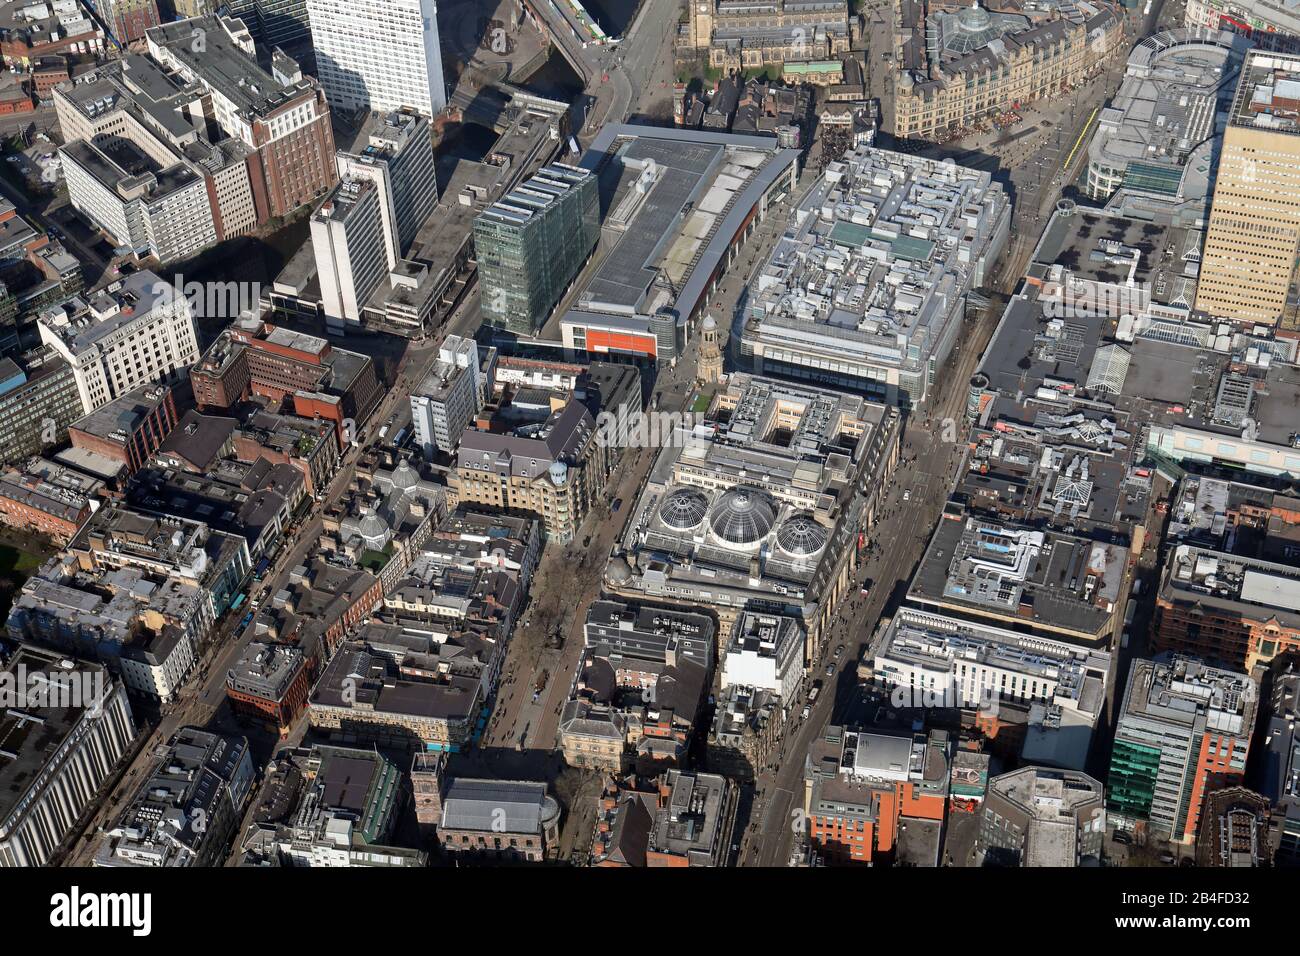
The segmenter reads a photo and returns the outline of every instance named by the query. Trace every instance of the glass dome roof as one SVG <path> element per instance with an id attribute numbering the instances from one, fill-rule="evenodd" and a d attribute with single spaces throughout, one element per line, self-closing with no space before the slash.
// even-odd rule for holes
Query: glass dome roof
<path id="1" fill-rule="evenodd" d="M 958 13 L 957 17 L 959 29 L 967 33 L 980 33 L 988 29 L 991 24 L 990 16 L 986 10 L 976 5 L 965 8 Z"/>
<path id="2" fill-rule="evenodd" d="M 828 534 L 825 528 L 806 514 L 799 514 L 784 522 L 777 532 L 777 540 L 782 549 L 794 555 L 811 555 L 821 550 L 828 542 Z"/>
<path id="3" fill-rule="evenodd" d="M 722 495 L 715 503 L 710 520 L 711 529 L 721 539 L 736 544 L 754 544 L 770 532 L 775 523 L 776 509 L 770 497 L 761 490 L 749 488 L 733 488 Z"/>
<path id="4" fill-rule="evenodd" d="M 983 48 L 1005 34 L 1018 32 L 1027 28 L 1030 24 L 1027 17 L 1014 14 L 991 13 L 976 2 L 955 13 L 938 13 L 933 15 L 932 23 L 936 26 L 944 57 L 961 57 Z M 931 55 L 935 54 L 935 37 L 931 36 L 928 40 Z"/>
<path id="5" fill-rule="evenodd" d="M 358 532 L 366 542 L 368 546 L 372 546 L 374 542 L 380 542 L 380 548 L 386 542 L 389 532 L 388 524 L 371 509 L 362 514 L 358 523 Z"/>
<path id="6" fill-rule="evenodd" d="M 402 461 L 393 472 L 392 482 L 395 488 L 401 491 L 406 491 L 416 486 L 420 480 L 417 472 L 406 461 Z"/>
<path id="7" fill-rule="evenodd" d="M 697 527 L 704 519 L 708 509 L 708 501 L 704 494 L 697 490 L 686 488 L 678 488 L 668 495 L 659 509 L 659 517 L 669 527 L 685 530 Z"/>

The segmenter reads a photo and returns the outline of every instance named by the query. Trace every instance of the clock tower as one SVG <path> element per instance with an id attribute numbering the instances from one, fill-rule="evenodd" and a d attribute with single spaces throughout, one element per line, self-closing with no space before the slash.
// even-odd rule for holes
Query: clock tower
<path id="1" fill-rule="evenodd" d="M 714 8 L 714 0 L 687 0 L 692 9 L 690 20 L 690 45 L 697 50 L 708 48 L 711 42 L 713 28 Z"/>

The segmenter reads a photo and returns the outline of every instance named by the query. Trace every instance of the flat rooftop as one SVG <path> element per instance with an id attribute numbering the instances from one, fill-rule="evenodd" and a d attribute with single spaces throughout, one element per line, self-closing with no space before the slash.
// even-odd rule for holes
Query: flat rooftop
<path id="1" fill-rule="evenodd" d="M 439 682 L 400 679 L 394 676 L 383 658 L 372 654 L 357 645 L 346 645 L 339 649 L 315 687 L 311 697 L 311 704 L 345 708 L 353 712 L 378 715 L 391 714 L 422 719 L 471 720 L 480 699 L 478 679 L 454 676 Z"/>
<path id="2" fill-rule="evenodd" d="M 73 354 L 82 352 L 127 326 L 147 319 L 155 308 L 183 300 L 183 293 L 151 271 L 141 270 L 106 288 L 87 294 L 87 300 L 74 299 L 42 314 L 38 322 L 62 340 Z"/>
<path id="3" fill-rule="evenodd" d="M 1131 668 L 1120 717 L 1121 722 L 1132 718 L 1191 728 L 1201 722 L 1206 728 L 1223 734 L 1249 737 L 1253 730 L 1258 690 L 1252 678 L 1245 674 L 1213 667 L 1193 659 L 1174 655 L 1164 655 L 1154 660 L 1136 659 Z"/>
<path id="4" fill-rule="evenodd" d="M 1189 309 L 1198 274 L 1203 234 L 1198 230 L 1144 221 L 1085 207 L 1073 207 L 1068 214 L 1055 213 L 1042 233 L 1027 274 L 1046 283 L 1064 281 L 1066 276 L 1082 281 L 1120 287 L 1110 298 L 1098 295 L 1095 303 L 1110 315 L 1119 310 L 1136 313 L 1150 309 L 1153 303 Z M 1077 292 L 1067 303 L 1078 312 L 1094 303 Z"/>
<path id="5" fill-rule="evenodd" d="M 165 48 L 183 67 L 228 100 L 248 119 L 264 117 L 282 108 L 301 94 L 312 89 L 313 82 L 305 79 L 284 86 L 232 41 L 224 25 L 229 18 L 205 16 L 161 25 L 146 31 L 150 46 Z M 205 41 L 201 48 L 193 42 L 195 29 L 202 31 Z"/>
<path id="6" fill-rule="evenodd" d="M 371 179 L 343 179 L 335 187 L 330 194 L 313 215 L 313 221 L 347 223 L 370 195 L 377 195 L 377 188 Z"/>
<path id="7" fill-rule="evenodd" d="M 1057 636 L 1091 643 L 1108 642 L 1110 621 L 1120 596 L 1120 586 L 1129 549 L 1121 545 L 1093 541 L 1053 531 L 1011 526 L 990 518 L 968 516 L 961 520 L 940 520 L 907 594 L 910 600 L 956 612 L 1000 620 L 1030 631 L 1044 630 Z"/>
<path id="8" fill-rule="evenodd" d="M 234 665 L 228 671 L 226 681 L 227 687 L 233 690 L 276 701 L 280 700 L 304 665 L 304 656 L 298 648 L 285 645 L 269 644 L 255 641 L 249 644 Z"/>
<path id="9" fill-rule="evenodd" d="M 1230 125 L 1300 136 L 1300 56 L 1251 50 L 1247 55 L 1242 68 L 1240 82 L 1231 108 Z"/>
<path id="10" fill-rule="evenodd" d="M 1053 687 L 1052 696 L 1039 698 L 1065 705 L 1094 719 L 1100 715 L 1111 658 L 1107 651 L 1077 647 L 1070 644 L 904 607 L 893 617 L 876 658 L 876 671 L 888 671 L 891 661 L 950 673 L 969 662 L 1041 680 L 1040 688 Z"/>
<path id="11" fill-rule="evenodd" d="M 1201 198 L 1208 195 L 1212 169 L 1211 140 L 1222 133 L 1238 82 L 1240 62 L 1250 42 L 1244 37 L 1224 30 L 1190 30 L 1178 28 L 1151 35 L 1134 46 L 1120 89 L 1100 115 L 1099 126 L 1089 146 L 1090 162 L 1126 170 L 1124 185 L 1166 196 Z"/>
<path id="12" fill-rule="evenodd" d="M 921 372 L 929 360 L 948 345 L 961 318 L 963 296 L 982 281 L 986 258 L 997 254 L 1010 202 L 987 172 L 880 149 L 859 148 L 829 166 L 823 178 L 803 200 L 756 278 L 743 337 L 765 351 L 797 350 L 827 357 L 825 361 Z"/>
<path id="13" fill-rule="evenodd" d="M 1170 551 L 1161 583 L 1161 599 L 1182 604 L 1194 604 L 1213 609 L 1224 615 L 1245 620 L 1263 621 L 1276 618 L 1284 627 L 1300 628 L 1300 567 L 1185 545 L 1178 545 Z"/>
<path id="14" fill-rule="evenodd" d="M 19 706 L 16 700 L 4 700 L 0 715 L 0 820 L 6 820 L 17 805 L 37 782 L 43 770 L 86 716 L 86 709 L 76 706 Z M 46 682 L 56 691 L 50 703 L 59 703 L 57 687 L 65 686 L 71 691 L 85 687 L 85 676 L 89 674 L 91 682 L 102 681 L 102 688 L 95 689 L 106 696 L 112 691 L 114 680 L 103 667 L 95 663 L 69 660 L 65 654 L 43 650 L 20 644 L 3 668 L 11 687 L 19 692 Z M 20 667 L 25 670 L 26 680 L 17 674 Z"/>
<path id="15" fill-rule="evenodd" d="M 648 314 L 682 301 L 691 312 L 726 248 L 760 196 L 797 160 L 798 150 L 780 148 L 772 137 L 613 124 L 604 127 L 582 159 L 581 166 L 599 175 L 604 243 L 612 243 L 574 299 L 575 310 L 620 315 Z"/>
<path id="16" fill-rule="evenodd" d="M 66 156 L 93 177 L 106 191 L 122 197 L 141 190 L 150 196 L 157 197 L 200 182 L 199 176 L 177 156 L 175 163 L 164 168 L 128 140 L 100 137 L 94 144 L 83 140 L 76 140 L 60 148 Z"/>
<path id="17" fill-rule="evenodd" d="M 714 644 L 714 624 L 710 618 L 702 614 L 645 605 L 636 605 L 607 600 L 598 600 L 589 608 L 584 629 L 585 644 L 589 647 L 604 645 L 621 658 L 642 659 L 665 662 L 672 660 L 693 659 L 706 669 L 712 665 Z"/>
<path id="18" fill-rule="evenodd" d="M 170 393 L 168 387 L 151 385 L 138 388 L 114 400 L 72 423 L 70 427 L 102 438 L 125 443 L 141 424 L 165 402 Z"/>

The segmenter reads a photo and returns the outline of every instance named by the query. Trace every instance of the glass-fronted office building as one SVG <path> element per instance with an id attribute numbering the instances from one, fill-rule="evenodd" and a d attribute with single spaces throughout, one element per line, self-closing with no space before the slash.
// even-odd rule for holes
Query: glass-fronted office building
<path id="1" fill-rule="evenodd" d="M 524 335 L 537 333 L 595 248 L 600 230 L 597 178 L 592 172 L 563 164 L 551 164 L 478 215 L 473 226 L 484 322 Z"/>

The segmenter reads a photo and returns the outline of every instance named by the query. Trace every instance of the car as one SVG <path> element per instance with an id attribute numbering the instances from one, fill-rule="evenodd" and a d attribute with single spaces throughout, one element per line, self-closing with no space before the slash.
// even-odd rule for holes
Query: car
<path id="1" fill-rule="evenodd" d="M 835 670 L 834 665 L 828 665 L 825 672 L 825 676 L 829 678 L 834 676 Z"/>
<path id="2" fill-rule="evenodd" d="M 806 720 L 810 717 L 811 711 L 810 706 L 806 705 L 802 709 L 800 716 L 802 720 Z"/>
<path id="3" fill-rule="evenodd" d="M 1177 861 L 1177 857 L 1172 852 L 1164 851 L 1158 855 L 1159 862 L 1165 865 L 1174 865 Z"/>
<path id="4" fill-rule="evenodd" d="M 841 644 L 836 647 L 834 653 L 834 657 L 838 658 L 842 655 L 845 649 L 845 644 Z"/>
<path id="5" fill-rule="evenodd" d="M 904 502 L 910 501 L 910 489 L 904 491 L 903 498 Z"/>
<path id="6" fill-rule="evenodd" d="M 1126 845 L 1132 845 L 1132 836 L 1126 831 L 1119 830 L 1121 831 L 1116 831 L 1113 838 L 1115 843 Z"/>
<path id="7" fill-rule="evenodd" d="M 617 512 L 620 508 L 623 502 L 621 497 L 615 499 L 612 504 L 611 508 L 611 512 Z"/>

